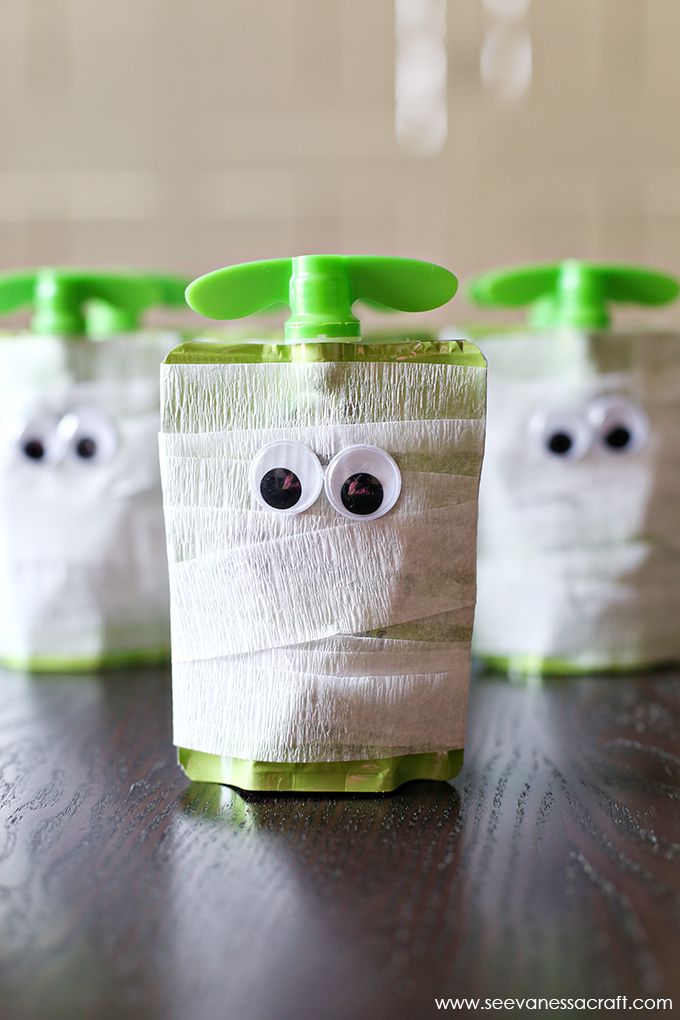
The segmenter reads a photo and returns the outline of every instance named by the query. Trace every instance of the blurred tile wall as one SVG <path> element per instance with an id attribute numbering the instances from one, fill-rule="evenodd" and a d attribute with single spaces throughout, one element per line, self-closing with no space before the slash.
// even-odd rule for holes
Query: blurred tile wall
<path id="1" fill-rule="evenodd" d="M 443 262 L 463 275 L 504 262 L 574 256 L 634 260 L 680 270 L 680 131 L 675 114 L 680 80 L 680 5 L 677 0 L 258 0 L 0 0 L 0 268 L 37 263 L 124 264 L 165 267 L 195 274 L 228 262 L 309 251 L 363 251 L 420 256 Z"/>

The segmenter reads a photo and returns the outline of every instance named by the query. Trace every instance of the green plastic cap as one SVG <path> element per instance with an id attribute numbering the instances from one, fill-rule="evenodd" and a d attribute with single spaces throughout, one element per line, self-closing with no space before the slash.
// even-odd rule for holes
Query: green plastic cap
<path id="1" fill-rule="evenodd" d="M 589 329 L 605 328 L 610 324 L 609 304 L 613 302 L 653 306 L 670 302 L 678 296 L 680 289 L 677 278 L 661 272 L 629 265 L 601 264 L 573 260 L 549 265 L 533 265 L 496 270 L 473 279 L 469 289 L 470 298 L 483 307 L 516 307 L 531 306 L 529 321 L 535 327 L 571 327 Z"/>
<path id="2" fill-rule="evenodd" d="M 137 329 L 142 312 L 153 306 L 183 306 L 186 283 L 184 279 L 154 273 L 102 271 L 71 269 L 40 268 L 35 270 L 0 273 L 0 314 L 6 314 L 28 307 L 33 309 L 30 329 L 40 335 L 87 336 L 97 337 Z"/>
<path id="3" fill-rule="evenodd" d="M 457 288 L 457 279 L 451 272 L 437 265 L 412 259 L 374 256 L 307 255 L 297 257 L 240 264 L 214 271 L 196 280 L 186 289 L 186 300 L 192 309 L 202 315 L 217 319 L 235 319 L 283 305 L 289 306 L 292 314 L 285 325 L 285 339 L 295 341 L 360 337 L 360 323 L 351 311 L 354 301 L 361 300 L 384 309 L 418 312 L 440 307 L 453 297 Z"/>

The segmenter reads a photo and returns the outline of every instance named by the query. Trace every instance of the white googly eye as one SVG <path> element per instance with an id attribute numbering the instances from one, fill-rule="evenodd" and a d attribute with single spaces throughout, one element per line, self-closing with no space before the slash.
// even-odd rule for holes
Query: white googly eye
<path id="1" fill-rule="evenodd" d="M 530 432 L 541 453 L 548 457 L 571 461 L 579 460 L 587 454 L 592 444 L 592 431 L 587 421 L 578 414 L 568 411 L 556 411 L 552 412 L 537 412 L 530 421 Z"/>
<path id="2" fill-rule="evenodd" d="M 607 452 L 615 454 L 628 453 L 641 449 L 648 440 L 650 432 L 649 420 L 645 411 L 639 405 L 628 399 L 613 395 L 599 398 L 591 403 L 588 409 L 588 417 L 595 431 L 599 443 Z"/>
<path id="3" fill-rule="evenodd" d="M 75 409 L 65 414 L 59 422 L 58 429 L 59 435 L 71 458 L 82 463 L 97 464 L 109 462 L 115 454 L 118 446 L 118 435 L 114 424 L 110 417 L 98 409 L 84 407 Z"/>
<path id="4" fill-rule="evenodd" d="M 378 518 L 388 513 L 396 503 L 401 490 L 401 475 L 395 460 L 382 449 L 367 445 L 356 445 L 344 449 L 334 456 L 327 468 L 325 478 L 325 489 L 329 501 L 336 511 L 348 518 L 370 520 Z"/>
<path id="5" fill-rule="evenodd" d="M 304 444 L 293 441 L 281 441 L 268 444 L 260 449 L 251 463 L 250 472 L 250 486 L 252 495 L 266 509 L 283 514 L 297 514 L 309 509 L 317 499 L 323 486 L 323 470 L 316 454 Z"/>
<path id="6" fill-rule="evenodd" d="M 58 431 L 58 417 L 48 412 L 33 415 L 19 432 L 17 439 L 17 450 L 22 460 L 35 465 L 54 464 L 62 458 L 64 450 L 62 441 Z"/>

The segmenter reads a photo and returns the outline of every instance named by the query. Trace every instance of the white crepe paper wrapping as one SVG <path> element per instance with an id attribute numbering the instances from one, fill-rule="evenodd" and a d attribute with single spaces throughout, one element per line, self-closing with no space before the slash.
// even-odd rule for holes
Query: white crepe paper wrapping
<path id="1" fill-rule="evenodd" d="M 566 329 L 548 332 L 513 332 L 478 339 L 489 365 L 487 444 L 480 493 L 478 597 L 473 650 L 483 657 L 536 661 L 551 660 L 558 670 L 624 669 L 680 659 L 680 335 L 665 333 L 591 333 Z M 589 409 L 604 398 L 625 401 L 648 418 L 649 430 L 637 449 L 609 451 L 588 422 Z M 589 451 L 578 460 L 547 453 L 531 427 L 542 416 L 564 413 L 585 424 Z"/>
<path id="2" fill-rule="evenodd" d="M 169 597 L 157 443 L 159 412 L 159 367 L 164 356 L 180 339 L 175 332 L 147 331 L 97 341 L 23 334 L 0 337 L 0 661 L 25 668 L 81 668 L 161 655 L 169 645 Z M 82 460 L 66 449 L 58 460 L 31 461 L 22 454 L 19 438 L 26 424 L 48 416 L 56 422 L 64 415 L 83 410 L 115 436 L 110 458 Z"/>
<path id="3" fill-rule="evenodd" d="M 160 438 L 171 591 L 174 737 L 176 745 L 212 754 L 272 762 L 351 761 L 463 747 L 475 587 L 475 554 L 478 481 L 484 442 L 485 368 L 448 365 L 350 362 L 346 363 L 223 364 L 168 364 L 162 370 L 163 433 Z M 259 505 L 249 491 L 248 473 L 252 459 L 262 446 L 275 440 L 298 440 L 313 449 L 324 467 L 336 452 L 358 442 L 380 447 L 394 457 L 402 472 L 402 492 L 394 509 L 378 520 L 347 520 L 333 509 L 323 492 L 312 508 L 298 515 L 278 515 Z"/>

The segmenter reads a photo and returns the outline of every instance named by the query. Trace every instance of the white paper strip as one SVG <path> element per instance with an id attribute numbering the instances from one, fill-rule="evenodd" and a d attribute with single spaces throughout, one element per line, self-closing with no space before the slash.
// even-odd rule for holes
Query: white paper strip
<path id="1" fill-rule="evenodd" d="M 236 547 L 200 559 L 172 564 L 173 661 L 184 661 L 300 643 L 333 635 L 359 633 L 456 609 L 474 602 L 475 556 L 469 537 L 475 533 L 476 503 L 469 503 L 450 511 L 433 511 L 415 522 L 397 524 L 389 516 L 363 525 L 352 521 L 324 530 Z"/>
<path id="2" fill-rule="evenodd" d="M 234 428 L 218 432 L 203 431 L 195 433 L 162 433 L 160 437 L 161 451 L 164 457 L 191 457 L 209 460 L 250 462 L 257 452 L 266 443 L 280 440 L 297 441 L 313 447 L 322 463 L 326 464 L 337 450 L 365 441 L 368 434 L 373 444 L 398 456 L 403 470 L 408 470 L 479 475 L 485 440 L 485 421 L 484 417 L 470 419 L 402 420 L 343 425 L 257 429 Z"/>
<path id="3" fill-rule="evenodd" d="M 276 762 L 343 761 L 452 749 L 463 746 L 469 671 L 469 649 L 461 647 L 450 652 L 451 670 L 443 673 L 342 676 L 307 674 L 300 670 L 244 668 L 243 662 L 233 667 L 229 660 L 180 663 L 173 667 L 174 739 L 179 746 L 199 748 L 209 753 Z M 276 678 L 276 698 L 271 696 L 273 674 Z"/>
<path id="4" fill-rule="evenodd" d="M 457 418 L 483 419 L 485 414 L 485 369 L 453 365 L 374 362 L 343 362 L 339 363 L 301 363 L 214 365 L 165 364 L 162 368 L 162 431 L 189 433 L 261 428 L 306 427 L 315 429 L 330 425 Z"/>

